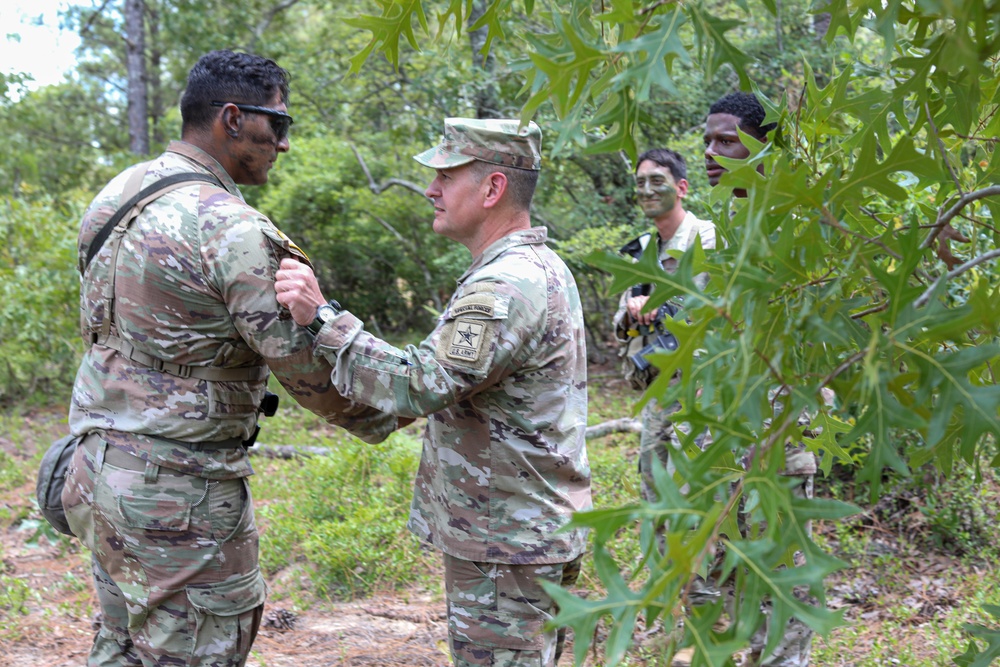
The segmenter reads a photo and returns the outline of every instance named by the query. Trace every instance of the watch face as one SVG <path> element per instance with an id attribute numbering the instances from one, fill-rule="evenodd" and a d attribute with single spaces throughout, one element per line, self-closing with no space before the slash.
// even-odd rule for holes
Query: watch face
<path id="1" fill-rule="evenodd" d="M 319 307 L 317 311 L 317 318 L 324 322 L 326 322 L 333 318 L 337 313 L 337 311 L 329 305 L 327 304 Z"/>

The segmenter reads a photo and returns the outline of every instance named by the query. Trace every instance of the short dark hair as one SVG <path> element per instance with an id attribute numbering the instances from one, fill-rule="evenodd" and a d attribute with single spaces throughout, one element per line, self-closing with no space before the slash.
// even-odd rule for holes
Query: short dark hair
<path id="1" fill-rule="evenodd" d="M 476 179 L 480 181 L 491 173 L 498 172 L 504 174 L 507 180 L 507 192 L 511 198 L 511 202 L 520 210 L 528 211 L 535 191 L 539 175 L 539 170 L 522 169 L 475 160 L 472 164 L 473 173 Z"/>
<path id="2" fill-rule="evenodd" d="M 635 173 L 643 161 L 651 161 L 661 166 L 669 169 L 675 181 L 686 180 L 686 161 L 680 154 L 673 150 L 661 148 L 654 148 L 646 151 L 639 156 L 635 164 Z"/>
<path id="3" fill-rule="evenodd" d="M 764 140 L 767 133 L 776 127 L 776 123 L 763 124 L 766 113 L 763 107 L 755 95 L 739 91 L 727 94 L 712 104 L 709 111 L 709 115 L 719 113 L 733 115 L 740 119 L 739 127 L 745 132 L 752 135 L 760 140 Z"/>
<path id="4" fill-rule="evenodd" d="M 216 101 L 263 105 L 270 103 L 276 92 L 280 92 L 281 102 L 287 104 L 289 93 L 288 73 L 274 61 L 260 56 L 226 50 L 216 50 L 203 55 L 189 72 L 187 85 L 181 101 L 182 130 L 207 128 L 218 113 L 218 109 L 211 106 L 211 102 Z"/>

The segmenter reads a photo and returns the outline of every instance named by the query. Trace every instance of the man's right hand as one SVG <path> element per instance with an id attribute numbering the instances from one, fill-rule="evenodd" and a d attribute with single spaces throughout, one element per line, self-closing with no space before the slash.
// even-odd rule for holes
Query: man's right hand
<path id="1" fill-rule="evenodd" d="M 657 313 L 656 309 L 646 313 L 641 312 L 649 298 L 648 294 L 632 297 L 626 298 L 626 307 L 629 315 L 634 322 L 639 325 L 649 325 L 656 320 Z"/>
<path id="2" fill-rule="evenodd" d="M 312 322 L 316 316 L 317 308 L 327 302 L 320 291 L 315 275 L 310 267 L 293 259 L 282 259 L 280 269 L 276 274 L 275 289 L 278 303 L 288 308 L 295 322 L 302 326 L 306 326 Z"/>

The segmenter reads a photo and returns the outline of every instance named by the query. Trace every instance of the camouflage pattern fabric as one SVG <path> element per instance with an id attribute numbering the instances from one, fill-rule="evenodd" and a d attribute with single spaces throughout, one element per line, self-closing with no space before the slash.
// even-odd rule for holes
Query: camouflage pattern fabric
<path id="1" fill-rule="evenodd" d="M 190 144 L 177 141 L 151 163 L 142 186 L 173 173 L 192 171 L 214 175 L 222 185 L 195 184 L 175 190 L 151 202 L 126 231 L 118 258 L 113 331 L 141 351 L 164 361 L 193 366 L 244 367 L 266 364 L 297 402 L 368 441 L 383 440 L 396 426 L 395 418 L 345 400 L 331 387 L 329 365 L 311 354 L 312 338 L 277 304 L 272 281 L 281 259 L 291 256 L 307 262 L 301 251 L 264 216 L 246 204 L 233 180 L 211 156 Z M 88 344 L 103 323 L 111 254 L 109 239 L 83 275 L 81 290 L 81 332 L 88 345 L 74 384 L 69 422 L 74 435 L 99 430 L 112 444 L 165 467 L 219 480 L 251 474 L 247 455 L 239 448 L 194 451 L 183 444 L 247 438 L 254 430 L 267 377 L 251 382 L 218 382 L 179 377 L 133 363 L 107 346 Z M 83 218 L 79 240 L 81 267 L 92 239 L 117 208 L 130 168 L 111 181 L 94 200 Z"/>
<path id="2" fill-rule="evenodd" d="M 545 632 L 544 625 L 558 613 L 558 608 L 539 583 L 545 581 L 564 587 L 572 586 L 579 576 L 582 556 L 568 563 L 536 565 L 514 565 L 468 561 L 445 555 L 445 588 L 448 605 L 449 636 L 454 665 L 458 667 L 555 667 L 562 653 L 565 641 L 565 627 Z"/>
<path id="3" fill-rule="evenodd" d="M 774 628 L 771 623 L 771 601 L 766 597 L 760 607 L 765 619 L 751 637 L 748 667 L 809 667 L 811 644 L 814 633 L 806 624 L 794 617 L 789 619 L 784 628 Z M 717 581 L 726 555 L 721 543 L 715 550 L 709 581 L 698 577 L 692 582 L 690 599 L 694 605 L 714 603 L 723 595 L 726 610 L 730 618 L 735 618 L 735 593 L 733 575 L 723 581 Z M 785 474 L 795 478 L 795 484 L 792 490 L 793 495 L 802 498 L 812 498 L 814 494 L 814 474 L 789 474 L 787 458 Z M 761 661 L 761 656 L 770 634 L 779 630 L 782 634 L 773 652 Z M 808 587 L 798 586 L 793 588 L 793 595 L 801 601 L 814 605 L 818 604 L 817 600 L 809 595 Z M 747 537 L 748 522 L 741 500 L 740 514 L 738 522 L 742 536 Z M 808 459 L 804 456 L 798 456 L 799 462 L 791 464 L 802 470 L 808 470 Z M 797 566 L 804 565 L 804 555 L 800 552 L 795 552 L 794 557 Z M 811 535 L 811 522 L 806 522 L 804 528 L 807 535 Z M 811 452 L 806 452 L 814 465 L 815 459 Z"/>
<path id="4" fill-rule="evenodd" d="M 282 258 L 304 256 L 269 220 L 245 203 L 235 183 L 215 159 L 188 143 L 174 142 L 149 165 L 142 186 L 174 173 L 194 171 L 214 175 L 221 185 L 196 184 L 175 189 L 150 203 L 125 232 L 120 243 L 113 296 L 109 279 L 113 243 L 110 238 L 83 273 L 81 284 L 81 329 L 87 348 L 74 384 L 70 414 L 71 432 L 100 438 L 101 450 L 136 460 L 143 471 L 120 470 L 81 449 L 63 495 L 71 528 L 93 552 L 95 583 L 106 622 L 92 647 L 90 664 L 129 664 L 139 654 L 145 664 L 241 665 L 252 643 L 264 598 L 264 585 L 258 570 L 257 533 L 245 477 L 253 473 L 245 449 L 235 446 L 253 432 L 267 379 L 226 383 L 173 375 L 133 362 L 109 347 L 93 343 L 92 335 L 101 331 L 108 297 L 116 297 L 111 331 L 143 352 L 160 360 L 190 366 L 227 367 L 267 366 L 298 403 L 373 443 L 396 428 L 397 418 L 343 399 L 331 384 L 329 364 L 312 354 L 312 339 L 277 303 L 272 281 Z M 79 239 L 81 271 L 92 240 L 116 209 L 135 166 L 113 179 L 94 200 L 83 218 Z M 221 441 L 233 443 L 227 447 L 212 447 Z"/>
<path id="5" fill-rule="evenodd" d="M 671 452 L 681 449 L 681 442 L 669 417 L 680 408 L 679 403 L 664 407 L 653 400 L 646 404 L 640 414 L 642 429 L 640 440 L 639 470 L 642 483 L 643 498 L 653 503 L 657 500 L 652 483 L 652 461 L 655 456 L 672 475 L 676 468 L 671 461 Z M 716 235 L 712 222 L 698 219 L 691 212 L 687 212 L 685 217 L 673 236 L 665 242 L 660 239 L 654 228 L 653 234 L 658 242 L 659 258 L 664 270 L 671 273 L 676 269 L 677 259 L 668 253 L 672 250 L 684 252 L 693 245 L 696 237 L 700 237 L 704 249 L 715 249 Z M 613 318 L 614 330 L 624 355 L 623 364 L 632 364 L 627 358 L 628 350 L 642 349 L 646 344 L 645 336 L 632 335 L 639 333 L 630 323 L 625 302 L 631 293 L 627 290 L 620 298 L 618 309 Z M 707 282 L 707 276 L 698 276 L 702 286 Z"/>
<path id="6" fill-rule="evenodd" d="M 184 665 L 188 667 L 240 667 L 245 663 L 261 619 L 266 590 L 258 565 L 258 535 L 247 479 L 211 480 L 155 466 L 114 448 L 93 433 L 77 448 L 62 496 L 70 526 L 92 553 L 93 570 L 103 621 L 94 643 L 87 665 Z M 139 471 L 118 467 L 108 459 L 110 451 L 138 463 Z"/>
<path id="7" fill-rule="evenodd" d="M 751 638 L 750 667 L 809 667 L 813 631 L 799 619 L 792 617 L 781 630 L 782 635 L 772 653 L 761 661 L 761 655 L 770 634 L 780 630 L 771 626 L 771 601 L 765 598 L 761 609 L 765 620 Z M 785 466 L 781 474 L 794 479 L 793 496 L 810 499 L 814 497 L 814 482 L 818 467 L 816 456 L 801 443 L 787 442 L 785 446 Z M 735 593 L 732 578 L 715 584 L 704 581 L 700 577 L 693 582 L 691 599 L 696 604 L 714 602 L 720 595 L 725 596 L 727 610 L 733 619 Z M 725 557 L 725 551 L 720 543 L 716 548 L 711 569 L 716 581 Z M 801 601 L 815 605 L 819 602 L 809 594 L 807 587 L 793 587 L 793 594 Z M 748 535 L 749 520 L 743 510 L 742 498 L 738 523 L 743 538 Z M 770 390 L 769 397 L 777 415 L 781 413 L 781 404 L 774 402 L 780 391 Z M 809 412 L 802 412 L 797 421 L 800 426 L 807 426 L 813 420 Z M 822 392 L 825 401 L 832 406 L 834 399 L 833 392 L 824 388 Z M 804 564 L 804 554 L 798 550 L 793 556 L 798 567 Z M 811 521 L 807 521 L 804 526 L 805 533 L 811 537 Z M 742 462 L 745 467 L 749 466 L 750 453 Z M 766 419 L 765 428 L 772 420 Z M 704 439 L 710 441 L 710 436 Z"/>
<path id="8" fill-rule="evenodd" d="M 539 126 L 532 121 L 520 129 L 518 120 L 504 119 L 446 118 L 444 135 L 440 144 L 414 157 L 421 165 L 438 169 L 447 169 L 457 167 L 478 160 L 488 163 L 528 170 L 539 170 L 541 163 L 541 132 Z"/>
<path id="9" fill-rule="evenodd" d="M 586 532 L 580 529 L 558 533 L 574 512 L 591 508 L 589 465 L 584 440 L 587 411 L 585 342 L 580 301 L 575 281 L 563 261 L 545 245 L 546 229 L 534 228 L 509 234 L 486 249 L 459 280 L 459 286 L 433 331 L 420 345 L 399 349 L 364 331 L 361 321 L 347 311 L 328 321 L 318 335 L 316 351 L 331 361 L 336 388 L 351 399 L 403 417 L 428 416 L 409 523 L 410 530 L 451 556 L 471 561 L 518 564 L 570 562 L 585 550 Z"/>

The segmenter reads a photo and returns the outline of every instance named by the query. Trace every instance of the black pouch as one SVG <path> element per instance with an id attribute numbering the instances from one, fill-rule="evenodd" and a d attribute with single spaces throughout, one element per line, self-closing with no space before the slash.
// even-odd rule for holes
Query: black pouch
<path id="1" fill-rule="evenodd" d="M 36 497 L 40 511 L 51 526 L 61 533 L 68 535 L 73 535 L 67 520 L 61 497 L 68 468 L 78 445 L 85 436 L 74 436 L 70 435 L 59 439 L 53 443 L 43 457 L 39 469 L 36 484 Z"/>

